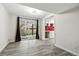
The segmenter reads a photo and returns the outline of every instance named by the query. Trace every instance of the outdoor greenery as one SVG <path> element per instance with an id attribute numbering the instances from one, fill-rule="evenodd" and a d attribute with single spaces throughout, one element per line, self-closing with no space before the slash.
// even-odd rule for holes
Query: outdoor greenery
<path id="1" fill-rule="evenodd" d="M 32 35 L 32 29 L 33 31 L 33 36 L 35 33 L 36 35 L 36 25 L 32 23 L 35 21 L 31 20 L 33 21 L 29 20 L 21 20 L 20 23 L 20 30 L 21 36 L 23 36 Z M 33 29 L 32 27 L 33 25 Z"/>

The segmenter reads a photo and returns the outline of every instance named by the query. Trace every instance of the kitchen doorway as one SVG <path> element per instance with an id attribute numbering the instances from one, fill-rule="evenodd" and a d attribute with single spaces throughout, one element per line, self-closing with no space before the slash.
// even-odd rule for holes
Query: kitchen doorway
<path id="1" fill-rule="evenodd" d="M 46 19 L 45 22 L 45 39 L 49 39 L 47 40 L 52 39 L 55 41 L 55 19 L 54 21 L 53 17 L 50 17 Z"/>

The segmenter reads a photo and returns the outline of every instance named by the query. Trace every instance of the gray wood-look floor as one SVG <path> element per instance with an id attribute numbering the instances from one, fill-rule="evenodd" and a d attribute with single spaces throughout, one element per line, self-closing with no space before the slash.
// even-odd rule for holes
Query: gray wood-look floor
<path id="1" fill-rule="evenodd" d="M 7 46 L 3 51 L 4 52 L 0 53 L 0 56 L 74 56 L 74 55 L 68 52 L 54 46 L 53 41 L 54 40 L 38 40 L 34 39 L 36 40 L 24 40 L 16 43 L 12 43 Z"/>

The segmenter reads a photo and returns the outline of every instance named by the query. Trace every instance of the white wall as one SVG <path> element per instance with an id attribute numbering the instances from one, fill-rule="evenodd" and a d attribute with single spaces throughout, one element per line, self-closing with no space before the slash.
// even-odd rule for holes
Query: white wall
<path id="1" fill-rule="evenodd" d="M 14 42 L 15 41 L 16 27 L 16 16 L 9 14 L 5 8 L 1 3 L 0 6 L 0 52 L 9 44 L 7 43 Z"/>
<path id="2" fill-rule="evenodd" d="M 41 19 L 39 19 L 39 37 L 41 40 L 45 40 L 45 18 Z"/>
<path id="3" fill-rule="evenodd" d="M 60 14 L 56 16 L 54 16 L 54 18 L 56 22 L 56 46 L 61 47 L 59 48 L 64 48 L 64 49 L 73 53 L 77 55 L 79 55 L 79 7 L 76 8 L 63 14 Z"/>
<path id="4" fill-rule="evenodd" d="M 45 24 L 49 23 L 49 24 L 53 23 L 54 25 L 54 21 L 53 17 L 53 16 L 46 19 L 45 20 Z"/>
<path id="5" fill-rule="evenodd" d="M 10 15 L 9 26 L 9 42 L 15 42 L 16 30 L 17 18 L 16 16 L 12 15 Z"/>
<path id="6" fill-rule="evenodd" d="M 9 29 L 8 31 L 8 24 L 9 26 L 8 21 L 10 18 L 10 16 L 5 9 L 1 3 L 0 5 L 0 52 L 4 49 L 9 42 L 8 41 L 9 37 L 8 33 Z"/>

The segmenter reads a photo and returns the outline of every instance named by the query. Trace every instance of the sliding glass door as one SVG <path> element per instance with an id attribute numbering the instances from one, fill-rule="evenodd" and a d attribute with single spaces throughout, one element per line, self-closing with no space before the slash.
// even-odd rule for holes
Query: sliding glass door
<path id="1" fill-rule="evenodd" d="M 36 34 L 36 20 L 33 20 L 21 18 L 20 21 L 20 29 L 21 37 L 22 39 L 33 38 L 31 39 L 35 38 Z"/>

